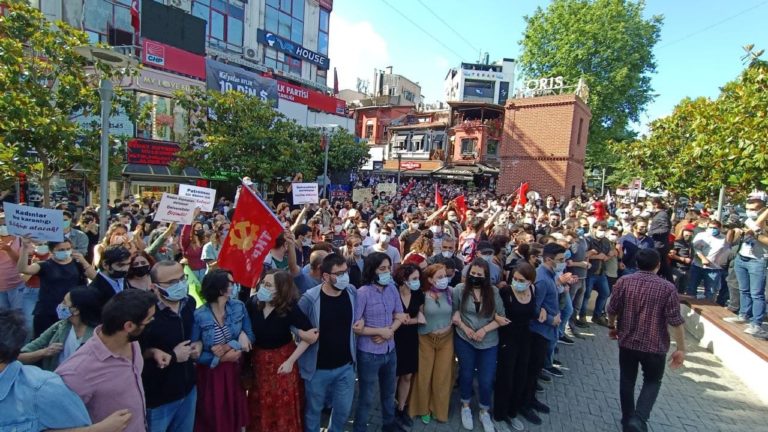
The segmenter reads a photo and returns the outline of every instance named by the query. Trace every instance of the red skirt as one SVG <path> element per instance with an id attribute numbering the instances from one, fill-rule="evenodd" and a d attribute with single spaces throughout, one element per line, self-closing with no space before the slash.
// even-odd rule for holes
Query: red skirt
<path id="1" fill-rule="evenodd" d="M 221 362 L 214 368 L 202 365 L 197 365 L 197 378 L 198 394 L 195 417 L 194 432 L 240 432 L 248 423 L 248 411 L 246 394 L 240 383 L 240 362 Z"/>
<path id="2" fill-rule="evenodd" d="M 248 428 L 248 432 L 303 432 L 303 386 L 298 370 L 298 365 L 294 364 L 293 372 L 278 376 L 277 371 L 281 364 L 289 358 L 297 346 L 291 342 L 277 349 L 255 349 L 252 356 L 252 365 L 254 373 L 254 380 L 252 388 L 248 396 L 248 401 L 250 409 L 250 424 Z"/>

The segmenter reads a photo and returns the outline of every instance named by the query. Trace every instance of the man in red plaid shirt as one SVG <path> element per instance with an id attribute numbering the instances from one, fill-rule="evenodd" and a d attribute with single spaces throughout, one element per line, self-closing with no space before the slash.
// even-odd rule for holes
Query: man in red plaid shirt
<path id="1" fill-rule="evenodd" d="M 665 366 L 665 358 L 670 346 L 670 328 L 676 343 L 676 351 L 671 355 L 670 366 L 673 370 L 682 366 L 685 357 L 684 320 L 680 312 L 679 299 L 674 284 L 656 275 L 660 267 L 660 256 L 655 249 L 643 249 L 637 252 L 636 260 L 639 272 L 619 278 L 614 288 L 608 309 L 608 318 L 611 338 L 618 339 L 619 347 L 620 379 L 620 398 L 622 413 L 622 424 L 625 432 L 646 432 L 648 419 L 661 387 L 661 381 Z M 639 396 L 635 402 L 634 392 L 639 366 L 643 368 L 643 385 Z"/>

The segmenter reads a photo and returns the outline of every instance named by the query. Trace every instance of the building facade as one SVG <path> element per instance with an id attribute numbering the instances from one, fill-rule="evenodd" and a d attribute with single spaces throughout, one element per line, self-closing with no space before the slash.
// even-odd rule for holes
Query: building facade
<path id="1" fill-rule="evenodd" d="M 493 64 L 489 64 L 486 57 L 486 63 L 463 63 L 457 68 L 450 69 L 445 79 L 445 100 L 449 102 L 455 101 L 466 102 L 476 102 L 503 105 L 510 96 L 514 84 L 515 60 L 505 58 Z"/>
<path id="2" fill-rule="evenodd" d="M 384 96 L 397 97 L 402 105 L 420 106 L 422 102 L 421 88 L 420 85 L 401 75 L 393 73 L 393 67 L 389 66 L 384 70 L 374 70 L 374 77 L 373 96 L 378 97 Z"/>
<path id="3" fill-rule="evenodd" d="M 551 194 L 558 198 L 574 197 L 581 192 L 584 175 L 584 165 L 591 112 L 579 96 L 572 94 L 560 94 L 507 100 L 500 157 L 501 161 L 498 192 L 506 194 L 514 192 L 521 183 L 528 182 L 530 190 L 544 195 Z"/>

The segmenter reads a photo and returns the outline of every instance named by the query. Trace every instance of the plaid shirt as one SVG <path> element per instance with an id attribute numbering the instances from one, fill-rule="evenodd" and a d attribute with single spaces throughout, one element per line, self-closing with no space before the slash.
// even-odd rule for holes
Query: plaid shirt
<path id="1" fill-rule="evenodd" d="M 607 313 L 618 316 L 617 326 L 619 346 L 623 348 L 652 353 L 665 353 L 669 350 L 670 338 L 667 326 L 683 325 L 684 321 L 680 311 L 678 294 L 674 285 L 653 273 L 645 271 L 640 271 L 631 275 L 621 277 L 614 287 Z"/>
<path id="2" fill-rule="evenodd" d="M 394 321 L 394 315 L 403 313 L 402 301 L 399 293 L 394 284 L 390 284 L 382 289 L 375 285 L 366 285 L 357 290 L 357 305 L 356 314 L 353 323 L 363 318 L 365 322 L 365 327 L 374 328 L 383 328 L 390 327 Z M 395 349 L 394 337 L 383 343 L 374 343 L 372 337 L 360 335 L 357 339 L 357 349 L 370 354 L 385 354 Z"/>

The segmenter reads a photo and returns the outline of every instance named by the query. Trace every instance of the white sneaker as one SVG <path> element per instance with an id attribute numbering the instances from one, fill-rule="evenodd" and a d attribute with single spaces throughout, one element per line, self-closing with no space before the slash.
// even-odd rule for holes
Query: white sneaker
<path id="1" fill-rule="evenodd" d="M 488 411 L 481 411 L 479 415 L 479 416 L 484 432 L 495 432 L 494 426 L 494 422 L 492 420 Z"/>
<path id="2" fill-rule="evenodd" d="M 471 409 L 468 407 L 461 407 L 461 419 L 463 428 L 467 430 L 473 430 L 473 418 Z"/>
<path id="3" fill-rule="evenodd" d="M 755 335 L 761 331 L 762 331 L 761 327 L 755 324 L 752 323 L 751 322 L 743 332 L 751 335 Z"/>
<path id="4" fill-rule="evenodd" d="M 493 426 L 495 427 L 495 431 L 498 432 L 510 432 L 510 431 L 505 422 L 501 421 L 493 421 Z M 481 419 L 482 421 L 482 416 Z"/>
<path id="5" fill-rule="evenodd" d="M 525 429 L 523 422 L 522 422 L 517 416 L 510 419 L 509 418 L 509 423 L 513 430 L 518 431 L 524 431 Z"/>
<path id="6" fill-rule="evenodd" d="M 747 322 L 748 321 L 746 317 L 744 316 L 739 315 L 737 316 L 727 317 L 723 319 L 726 322 L 737 324 L 742 324 Z"/>

